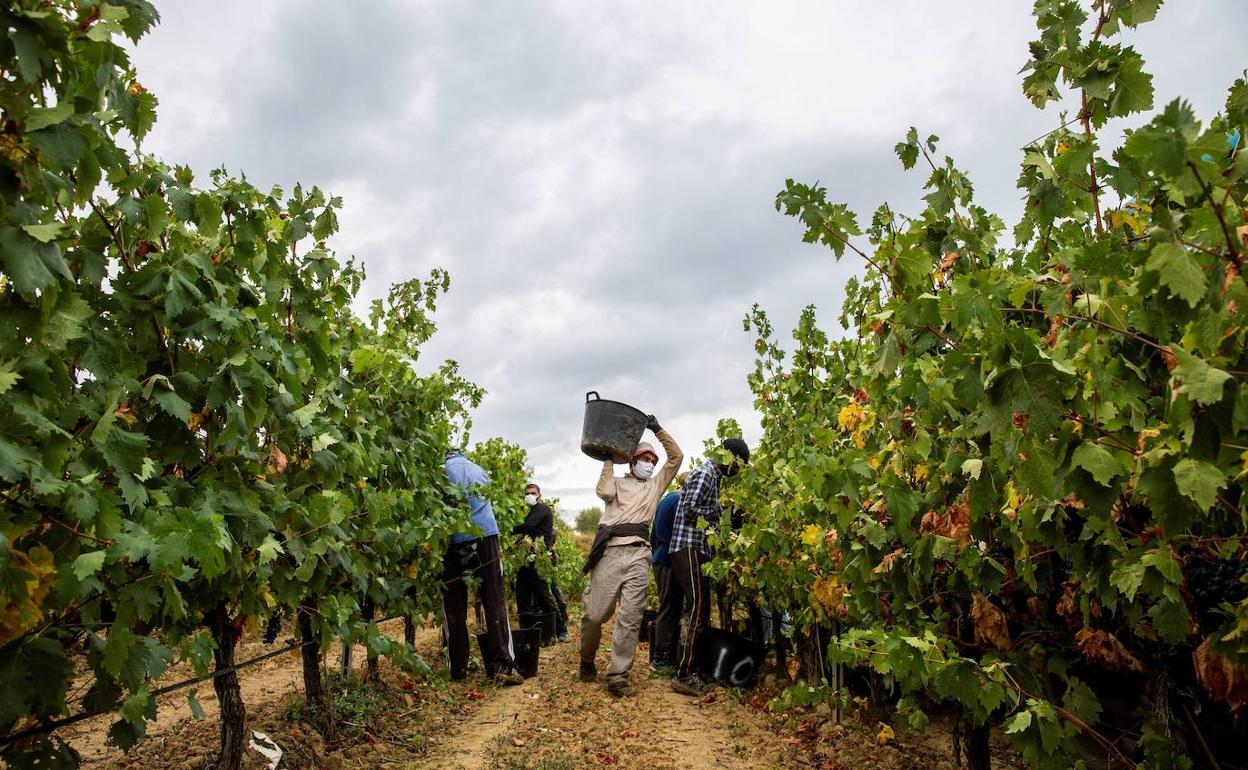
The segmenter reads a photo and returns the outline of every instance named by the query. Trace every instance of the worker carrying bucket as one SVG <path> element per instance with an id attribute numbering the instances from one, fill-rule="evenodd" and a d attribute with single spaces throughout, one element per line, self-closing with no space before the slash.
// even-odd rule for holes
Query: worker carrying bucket
<path id="1" fill-rule="evenodd" d="M 588 394 L 581 450 L 604 463 L 596 490 L 605 507 L 584 570 L 590 575 L 583 597 L 580 678 L 584 683 L 597 681 L 595 657 L 601 642 L 602 625 L 610 619 L 619 601 L 619 613 L 612 638 L 610 661 L 606 672 L 608 693 L 619 698 L 636 693 L 629 682 L 648 591 L 651 550 L 648 541 L 650 526 L 658 504 L 679 469 L 683 458 L 682 450 L 654 417 L 625 404 L 600 399 L 595 391 Z M 656 471 L 659 456 L 651 444 L 639 441 L 647 428 L 654 433 L 667 457 L 664 465 Z M 630 468 L 624 476 L 615 476 L 614 464 L 627 464 Z"/>

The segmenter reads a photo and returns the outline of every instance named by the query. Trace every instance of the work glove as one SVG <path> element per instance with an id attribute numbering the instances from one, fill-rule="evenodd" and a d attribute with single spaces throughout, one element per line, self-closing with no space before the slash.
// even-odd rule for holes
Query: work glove
<path id="1" fill-rule="evenodd" d="M 647 416 L 647 428 L 651 431 L 657 434 L 662 429 L 655 416 L 652 414 Z"/>

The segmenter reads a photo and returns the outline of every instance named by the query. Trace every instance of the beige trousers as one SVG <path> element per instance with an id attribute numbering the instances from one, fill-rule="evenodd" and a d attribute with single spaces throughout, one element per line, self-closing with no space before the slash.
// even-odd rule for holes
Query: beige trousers
<path id="1" fill-rule="evenodd" d="M 609 682 L 627 681 L 633 663 L 648 592 L 651 555 L 650 548 L 644 545 L 610 546 L 590 574 L 590 578 L 583 595 L 583 614 L 581 622 L 581 643 L 580 654 L 582 663 L 593 663 L 601 642 L 603 624 L 612 617 L 618 600 L 619 612 L 612 637 L 610 662 L 606 674 Z"/>

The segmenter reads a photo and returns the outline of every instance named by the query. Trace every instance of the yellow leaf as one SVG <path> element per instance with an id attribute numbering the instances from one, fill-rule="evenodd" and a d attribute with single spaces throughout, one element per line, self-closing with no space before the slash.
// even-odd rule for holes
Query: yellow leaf
<path id="1" fill-rule="evenodd" d="M 841 598 L 845 592 L 836 576 L 824 576 L 816 579 L 811 593 L 819 606 L 830 616 L 838 613 L 841 605 Z"/>
<path id="2" fill-rule="evenodd" d="M 914 469 L 914 477 L 916 482 L 923 482 L 928 476 L 929 470 L 927 464 L 921 464 Z"/>
<path id="3" fill-rule="evenodd" d="M 862 421 L 864 416 L 864 412 L 861 406 L 855 402 L 851 402 L 841 409 L 838 415 L 837 419 L 839 427 L 843 430 L 855 430 Z"/>
<path id="4" fill-rule="evenodd" d="M 810 524 L 803 529 L 801 536 L 802 543 L 809 547 L 816 547 L 822 536 L 822 530 L 818 525 Z"/>
<path id="5" fill-rule="evenodd" d="M 41 622 L 44 614 L 42 606 L 54 583 L 56 572 L 52 552 L 42 546 L 36 546 L 27 553 L 8 547 L 9 571 L 11 578 L 23 584 L 26 596 L 20 599 L 15 596 L 6 596 L 0 607 L 0 647 L 18 638 Z"/>
<path id="6" fill-rule="evenodd" d="M 895 733 L 891 727 L 891 726 L 881 723 L 880 725 L 880 729 L 877 735 L 877 741 L 878 745 L 882 746 L 886 745 L 895 740 Z"/>

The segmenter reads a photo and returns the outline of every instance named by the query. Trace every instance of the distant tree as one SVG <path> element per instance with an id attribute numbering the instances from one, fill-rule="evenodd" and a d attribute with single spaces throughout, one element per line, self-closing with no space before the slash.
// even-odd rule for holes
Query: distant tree
<path id="1" fill-rule="evenodd" d="M 595 532 L 603 513 L 602 509 L 596 507 L 592 507 L 581 510 L 576 517 L 575 527 L 578 532 L 589 534 Z"/>

